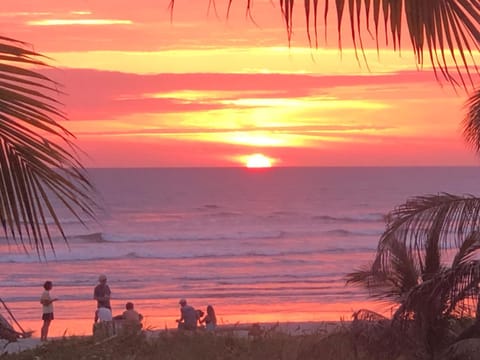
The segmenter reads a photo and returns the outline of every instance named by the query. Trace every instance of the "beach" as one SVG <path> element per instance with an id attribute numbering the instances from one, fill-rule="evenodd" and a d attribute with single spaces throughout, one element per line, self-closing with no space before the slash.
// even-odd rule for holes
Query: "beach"
<path id="1" fill-rule="evenodd" d="M 154 330 L 174 329 L 179 315 L 178 300 L 183 297 L 196 308 L 204 310 L 209 303 L 215 307 L 220 325 L 263 323 L 301 323 L 350 320 L 353 312 L 365 307 L 390 316 L 391 307 L 371 301 L 365 291 L 345 284 L 345 274 L 372 260 L 385 225 L 384 218 L 388 212 L 411 196 L 429 193 L 448 192 L 457 194 L 476 193 L 479 170 L 475 168 L 285 168 L 248 170 L 237 168 L 184 168 L 180 169 L 91 169 L 91 175 L 101 197 L 102 208 L 97 219 L 82 227 L 73 217 L 63 216 L 69 246 L 59 239 L 55 242 L 55 255 L 47 252 L 47 258 L 38 257 L 34 251 L 27 253 L 5 239 L 0 244 L 0 289 L 3 299 L 26 330 L 35 330 L 34 337 L 38 337 L 41 321 L 40 295 L 44 281 L 51 280 L 54 285 L 52 294 L 60 299 L 55 304 L 55 318 L 51 326 L 51 337 L 91 335 L 95 304 L 93 290 L 101 273 L 107 275 L 112 292 L 113 315 L 123 312 L 126 301 L 132 301 L 145 318 L 145 325 Z"/>

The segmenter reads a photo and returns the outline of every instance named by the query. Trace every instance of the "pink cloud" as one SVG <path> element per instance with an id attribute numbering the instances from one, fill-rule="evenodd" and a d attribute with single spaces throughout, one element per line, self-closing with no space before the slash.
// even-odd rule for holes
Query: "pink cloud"
<path id="1" fill-rule="evenodd" d="M 407 72 L 396 74 L 360 76 L 324 76 L 273 74 L 166 74 L 144 75 L 88 70 L 63 69 L 45 71 L 48 76 L 65 85 L 66 96 L 61 99 L 71 120 L 106 120 L 133 114 L 151 113 L 194 112 L 227 108 L 220 100 L 239 98 L 296 98 L 322 94 L 342 96 L 342 92 L 334 89 L 359 89 L 348 93 L 349 99 L 379 98 L 383 99 L 391 97 L 408 96 L 408 94 L 394 93 L 395 88 L 410 84 L 418 87 L 439 88 L 431 72 Z M 214 97 L 208 101 L 193 101 L 187 102 L 174 98 L 149 98 L 144 94 L 167 94 L 179 91 L 215 92 Z M 444 90 L 453 94 L 452 90 L 448 88 Z M 368 87 L 369 92 L 365 93 L 364 87 Z"/>

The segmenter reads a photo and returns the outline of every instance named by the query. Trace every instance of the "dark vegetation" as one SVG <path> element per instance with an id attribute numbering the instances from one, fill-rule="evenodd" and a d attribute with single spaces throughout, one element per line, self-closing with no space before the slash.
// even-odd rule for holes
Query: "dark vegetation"
<path id="1" fill-rule="evenodd" d="M 328 332 L 320 328 L 316 331 L 291 335 L 274 329 L 265 331 L 256 336 L 241 334 L 234 330 L 221 332 L 216 334 L 204 332 L 186 333 L 160 331 L 156 333 L 146 332 L 135 334 L 125 334 L 101 339 L 92 337 L 72 337 L 48 342 L 34 349 L 15 354 L 4 354 L 0 359 L 5 360 L 35 360 L 86 359 L 140 359 L 185 360 L 189 359 L 222 360 L 234 359 L 255 360 L 277 359 L 286 360 L 378 360 L 436 359 L 447 360 L 476 358 L 480 349 L 480 339 L 472 338 L 456 341 L 459 335 L 473 323 L 473 319 L 450 320 L 452 332 L 448 341 L 446 337 L 437 339 L 438 345 L 434 354 L 429 354 L 420 338 L 416 335 L 414 326 L 408 329 L 399 327 L 384 318 L 371 317 L 365 320 L 369 312 L 359 312 L 351 323 L 340 323 L 336 330 Z"/>

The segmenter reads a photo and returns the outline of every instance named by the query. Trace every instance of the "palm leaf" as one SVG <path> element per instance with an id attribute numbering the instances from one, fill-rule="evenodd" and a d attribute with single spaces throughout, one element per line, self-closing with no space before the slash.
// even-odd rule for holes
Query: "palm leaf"
<path id="1" fill-rule="evenodd" d="M 470 234 L 460 246 L 457 253 L 453 259 L 451 267 L 455 268 L 462 265 L 467 263 L 472 260 L 472 258 L 475 254 L 476 251 L 480 249 L 480 232 L 476 231 Z"/>
<path id="2" fill-rule="evenodd" d="M 96 203 L 92 197 L 94 189 L 76 155 L 76 146 L 72 141 L 73 135 L 57 121 L 65 119 L 64 115 L 58 108 L 59 103 L 56 99 L 58 84 L 36 71 L 34 67 L 46 66 L 40 54 L 24 48 L 25 44 L 5 37 L 0 37 L 0 219 L 8 240 L 12 240 L 27 251 L 32 250 L 42 257 L 47 257 L 47 247 L 54 252 L 54 242 L 49 218 L 66 242 L 67 237 L 62 226 L 62 222 L 57 213 L 59 206 L 66 208 L 83 224 L 86 217 L 94 219 Z"/>
<path id="3" fill-rule="evenodd" d="M 480 280 L 480 261 L 472 259 L 480 248 L 480 239 L 478 231 L 470 234 L 465 238 L 452 262 L 450 267 L 443 265 L 439 267 L 435 273 L 429 273 L 428 277 L 423 276 L 423 281 L 419 282 L 407 290 L 399 308 L 397 310 L 394 317 L 397 320 L 411 319 L 413 315 L 423 321 L 444 318 L 449 316 L 453 313 L 463 314 L 466 311 L 471 311 L 477 301 L 478 292 L 477 285 Z"/>
<path id="4" fill-rule="evenodd" d="M 409 250 L 415 252 L 420 259 L 431 240 L 438 242 L 439 251 L 462 246 L 466 235 L 477 231 L 480 223 L 480 199 L 471 195 L 459 196 L 446 193 L 436 195 L 429 195 L 413 197 L 395 209 L 389 214 L 386 229 L 379 241 L 379 253 L 385 257 L 381 260 L 387 264 L 389 255 L 387 249 L 392 237 L 397 238 L 405 243 Z"/>
<path id="5" fill-rule="evenodd" d="M 436 318 L 444 317 L 449 315 L 464 302 L 469 300 L 476 303 L 477 291 L 476 286 L 480 280 L 480 261 L 476 260 L 461 264 L 454 268 L 446 268 L 438 273 L 430 279 L 419 284 L 411 290 L 403 304 L 402 310 L 405 317 L 408 312 L 417 312 L 419 308 L 434 304 L 438 305 L 436 307 L 430 306 L 430 310 L 437 310 Z"/>
<path id="6" fill-rule="evenodd" d="M 473 259 L 480 248 L 479 222 L 480 210 L 480 199 L 470 195 L 458 196 L 443 194 L 414 197 L 392 211 L 388 216 L 386 230 L 380 239 L 375 260 L 372 266 L 363 272 L 362 277 L 358 274 L 348 279 L 361 284 L 370 285 L 364 281 L 373 277 L 379 282 L 374 289 L 379 292 L 374 297 L 395 300 L 395 290 L 399 296 L 396 301 L 401 304 L 393 317 L 397 320 L 419 319 L 420 324 L 426 324 L 456 312 L 461 313 L 467 309 L 471 310 L 476 301 L 478 291 L 477 286 L 480 280 L 480 261 Z M 442 259 L 442 255 L 457 248 L 450 267 Z"/>
<path id="7" fill-rule="evenodd" d="M 480 90 L 476 90 L 469 98 L 466 104 L 467 109 L 467 113 L 463 121 L 463 134 L 464 138 L 468 144 L 472 146 L 477 155 L 480 155 Z"/>
<path id="8" fill-rule="evenodd" d="M 419 267 L 416 263 L 415 259 L 407 249 L 403 242 L 394 240 L 388 244 L 388 249 L 390 256 L 390 263 L 386 266 L 382 266 L 381 257 L 377 255 L 377 257 L 373 264 L 365 266 L 351 273 L 347 274 L 346 279 L 347 284 L 350 284 L 364 287 L 368 289 L 371 297 L 380 300 L 387 300 L 401 303 L 407 292 L 417 285 L 421 274 Z"/>
<path id="9" fill-rule="evenodd" d="M 327 16 L 331 7 L 335 6 L 337 21 L 338 47 L 342 49 L 342 36 L 341 31 L 344 17 L 348 17 L 350 32 L 355 48 L 359 46 L 363 50 L 362 35 L 364 31 L 375 37 L 378 51 L 380 38 L 379 31 L 381 23 L 380 18 L 383 17 L 385 43 L 389 46 L 389 34 L 392 40 L 391 45 L 394 50 L 400 50 L 400 46 L 403 36 L 408 36 L 418 65 L 422 68 L 426 61 L 425 55 L 429 56 L 427 62 L 432 65 L 438 80 L 443 79 L 455 86 L 461 84 L 464 88 L 468 88 L 467 79 L 473 87 L 471 71 L 478 73 L 473 54 L 479 50 L 480 36 L 480 0 L 342 0 L 336 0 L 331 2 L 324 0 L 324 13 L 325 29 Z M 280 9 L 283 16 L 287 33 L 287 39 L 290 44 L 293 29 L 294 0 L 280 0 Z M 311 45 L 310 20 L 311 9 L 314 11 L 315 43 L 318 47 L 317 30 L 317 20 L 318 0 L 304 0 L 304 7 L 306 26 L 306 35 Z M 170 0 L 169 7 L 172 17 L 175 0 Z M 251 0 L 248 0 L 246 5 L 248 15 L 251 10 Z M 233 0 L 229 0 L 227 7 L 227 17 L 230 10 Z M 375 32 L 371 33 L 370 22 L 373 18 Z M 405 18 L 408 28 L 402 29 L 402 23 Z M 457 76 L 453 76 L 450 71 L 452 64 Z"/>
<path id="10" fill-rule="evenodd" d="M 366 321 L 371 322 L 376 322 L 388 320 L 386 317 L 376 312 L 366 309 L 360 309 L 352 314 L 353 321 L 355 322 L 357 321 L 362 322 Z"/>

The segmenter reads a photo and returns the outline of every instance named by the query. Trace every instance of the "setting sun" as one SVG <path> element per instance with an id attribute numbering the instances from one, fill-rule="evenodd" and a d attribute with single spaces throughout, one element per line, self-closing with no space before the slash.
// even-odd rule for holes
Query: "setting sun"
<path id="1" fill-rule="evenodd" d="M 271 167 L 273 163 L 273 159 L 269 158 L 262 154 L 257 153 L 252 155 L 248 156 L 246 162 L 246 167 L 251 168 L 264 168 Z"/>

